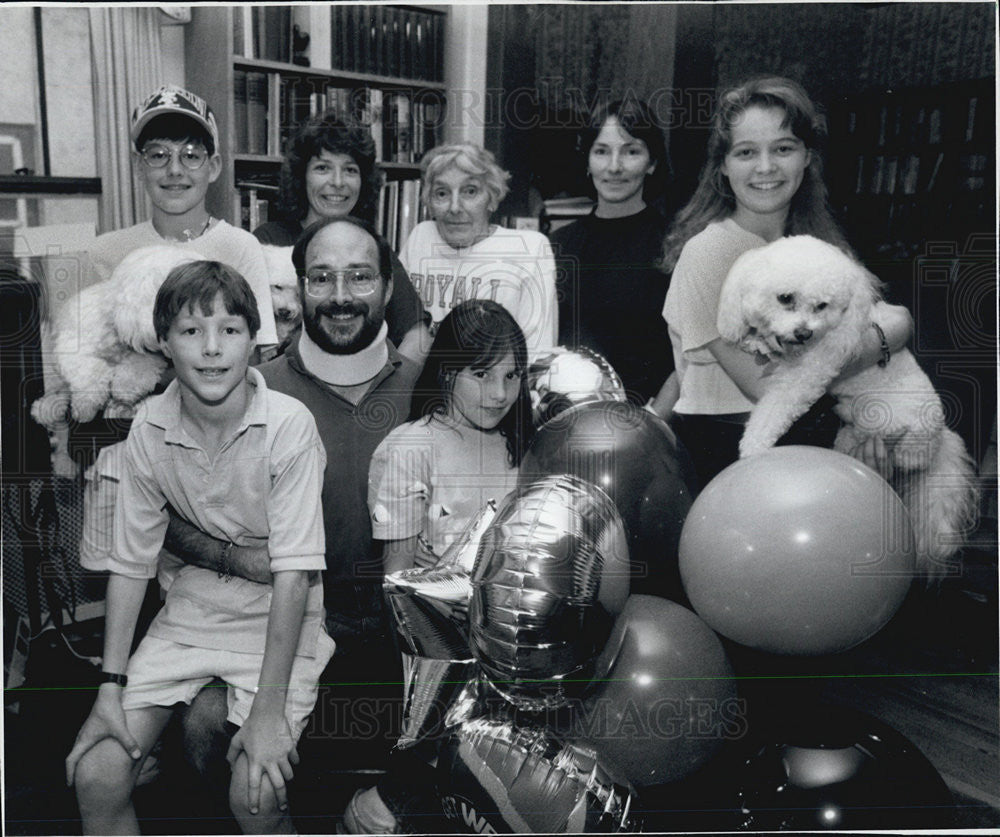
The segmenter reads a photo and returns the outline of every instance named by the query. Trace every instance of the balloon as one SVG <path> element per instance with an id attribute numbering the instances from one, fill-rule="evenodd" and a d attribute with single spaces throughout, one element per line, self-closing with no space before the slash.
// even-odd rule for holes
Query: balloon
<path id="1" fill-rule="evenodd" d="M 564 703 L 569 680 L 588 680 L 594 661 L 605 645 L 614 617 L 623 609 L 628 593 L 628 554 L 622 522 L 610 498 L 596 486 L 567 474 L 519 486 L 504 499 L 493 522 L 483 536 L 472 576 L 473 592 L 469 608 L 471 651 L 489 680 L 510 700 L 529 710 Z"/>
<path id="2" fill-rule="evenodd" d="M 903 735 L 869 715 L 850 709 L 827 706 L 813 706 L 784 719 L 777 729 L 766 731 L 767 742 L 755 750 L 737 772 L 738 828 L 748 831 L 799 830 L 911 829 L 948 828 L 954 815 L 953 802 L 944 781 L 924 755 Z"/>
<path id="3" fill-rule="evenodd" d="M 496 514 L 496 504 L 491 499 L 468 524 L 459 537 L 452 543 L 433 567 L 405 569 L 386 575 L 383 585 L 398 630 L 405 642 L 409 653 L 417 656 L 441 660 L 471 660 L 468 642 L 468 602 L 471 591 L 470 571 L 473 567 L 481 538 Z"/>
<path id="4" fill-rule="evenodd" d="M 716 634 L 691 611 L 674 602 L 654 596 L 631 595 L 598 662 L 594 693 L 586 699 L 577 729 L 592 742 L 602 760 L 623 773 L 637 788 L 674 781 L 695 771 L 719 751 L 726 740 L 742 735 L 746 727 L 729 660 Z"/>
<path id="5" fill-rule="evenodd" d="M 787 445 L 736 462 L 717 475 L 697 498 L 684 525 L 680 545 L 680 569 L 684 587 L 696 612 L 719 633 L 739 643 L 772 653 L 807 655 L 842 651 L 864 641 L 883 627 L 903 603 L 914 571 L 914 541 L 905 507 L 889 486 L 873 471 L 849 456 L 822 448 Z"/>
<path id="6" fill-rule="evenodd" d="M 559 346 L 532 360 L 529 366 L 527 376 L 533 411 L 533 421 L 536 428 L 570 407 L 580 404 L 603 400 L 626 401 L 625 390 L 621 379 L 603 356 L 585 347 L 575 349 Z"/>
<path id="7" fill-rule="evenodd" d="M 416 656 L 403 653 L 404 690 L 402 731 L 396 745 L 400 749 L 407 749 L 428 738 L 436 737 L 441 734 L 447 712 L 453 705 L 456 697 L 476 671 L 474 662 L 437 659 Z"/>
<path id="8" fill-rule="evenodd" d="M 599 486 L 610 495 L 625 523 L 632 565 L 631 593 L 649 593 L 685 601 L 677 566 L 677 547 L 682 527 L 694 495 L 695 478 L 688 459 L 667 424 L 655 416 L 628 403 L 600 402 L 576 406 L 562 413 L 539 429 L 522 463 L 519 480 L 524 484 L 544 474 L 572 473 Z"/>
<path id="9" fill-rule="evenodd" d="M 635 799 L 626 784 L 616 782 L 590 747 L 560 740 L 547 728 L 521 716 L 517 720 L 502 715 L 496 718 L 482 717 L 467 720 L 457 727 L 444 747 L 438 763 L 441 799 L 445 814 L 465 832 L 488 833 L 538 833 L 542 834 L 635 831 L 637 825 L 630 816 Z"/>

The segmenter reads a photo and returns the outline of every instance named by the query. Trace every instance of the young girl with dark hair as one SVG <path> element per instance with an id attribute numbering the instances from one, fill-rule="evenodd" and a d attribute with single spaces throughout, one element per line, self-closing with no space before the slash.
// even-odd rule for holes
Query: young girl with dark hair
<path id="1" fill-rule="evenodd" d="M 519 467 L 533 435 L 529 395 L 526 382 L 527 352 L 524 334 L 506 308 L 489 300 L 469 300 L 456 306 L 442 321 L 414 391 L 409 422 L 393 430 L 375 450 L 369 474 L 369 506 L 375 538 L 386 542 L 383 562 L 386 573 L 413 566 L 431 566 L 490 499 L 499 501 L 516 486 Z"/>

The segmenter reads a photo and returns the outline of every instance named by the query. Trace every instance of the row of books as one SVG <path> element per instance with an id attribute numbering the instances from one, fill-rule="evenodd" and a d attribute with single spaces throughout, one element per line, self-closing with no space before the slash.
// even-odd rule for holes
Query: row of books
<path id="1" fill-rule="evenodd" d="M 428 216 L 420 198 L 420 182 L 415 180 L 390 181 L 381 189 L 376 214 L 376 226 L 389 242 L 395 252 L 399 250 L 417 223 Z M 234 199 L 234 216 L 245 230 L 252 231 L 273 217 L 278 187 L 267 183 L 251 181 L 241 181 L 236 184 Z"/>
<path id="2" fill-rule="evenodd" d="M 413 163 L 436 144 L 444 113 L 443 95 L 437 91 L 383 90 L 378 88 L 337 86 L 321 79 L 286 76 L 276 73 L 234 70 L 234 153 L 281 156 L 299 125 L 322 111 L 332 110 L 345 122 L 354 121 L 370 128 L 376 147 L 376 158 L 385 162 Z"/>
<path id="3" fill-rule="evenodd" d="M 946 106 L 932 106 L 921 101 L 905 102 L 886 102 L 876 108 L 849 111 L 846 118 L 846 133 L 852 139 L 882 147 L 935 145 L 943 143 L 968 143 L 985 141 L 991 138 L 992 126 L 988 123 L 992 116 L 987 107 L 980 107 L 979 96 L 958 97 Z"/>
<path id="4" fill-rule="evenodd" d="M 923 154 L 897 155 L 858 155 L 856 162 L 855 194 L 890 195 L 896 194 L 911 195 L 922 193 L 933 193 L 939 185 L 947 184 L 949 190 L 957 187 L 964 191 L 977 191 L 985 188 L 989 157 L 983 153 L 973 153 L 961 154 L 930 151 Z"/>
<path id="5" fill-rule="evenodd" d="M 273 214 L 272 206 L 276 201 L 278 193 L 278 187 L 274 184 L 250 181 L 237 182 L 234 197 L 234 210 L 233 217 L 238 219 L 241 227 L 251 232 L 262 224 L 267 222 Z"/>
<path id="6" fill-rule="evenodd" d="M 436 12 L 383 5 L 337 4 L 331 7 L 332 52 L 332 69 L 417 80 L 443 81 L 444 14 Z"/>
<path id="7" fill-rule="evenodd" d="M 233 9 L 233 48 L 234 54 L 248 58 L 263 59 L 291 64 L 297 51 L 293 39 L 296 23 L 293 19 L 293 8 L 288 6 L 241 6 Z"/>
<path id="8" fill-rule="evenodd" d="M 420 183 L 417 179 L 388 182 L 380 192 L 376 216 L 376 224 L 395 252 L 398 252 L 416 225 L 429 216 L 420 198 Z"/>

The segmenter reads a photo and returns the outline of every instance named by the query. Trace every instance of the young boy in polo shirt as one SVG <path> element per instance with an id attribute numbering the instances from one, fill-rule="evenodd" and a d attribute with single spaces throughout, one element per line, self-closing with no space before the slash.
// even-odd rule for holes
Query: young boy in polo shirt
<path id="1" fill-rule="evenodd" d="M 189 702 L 215 676 L 227 683 L 228 721 L 239 727 L 227 756 L 232 769 L 229 804 L 245 833 L 293 833 L 284 786 L 298 760 L 295 745 L 315 702 L 319 676 L 332 654 L 334 644 L 324 631 L 320 572 L 326 564 L 320 495 L 326 456 L 311 414 L 299 401 L 268 389 L 260 373 L 248 366 L 260 320 L 252 289 L 234 270 L 218 262 L 197 261 L 172 270 L 157 296 L 153 317 L 161 349 L 173 362 L 177 378 L 140 408 L 125 444 L 124 467 L 115 510 L 114 546 L 109 569 L 102 685 L 66 763 L 68 783 L 75 786 L 86 834 L 139 833 L 131 795 L 143 760 L 157 741 L 177 701 Z M 168 520 L 168 506 L 203 531 L 235 545 L 268 545 L 273 582 L 268 585 L 164 559 L 157 563 Z M 148 580 L 156 574 L 167 600 L 131 659 L 128 653 Z"/>

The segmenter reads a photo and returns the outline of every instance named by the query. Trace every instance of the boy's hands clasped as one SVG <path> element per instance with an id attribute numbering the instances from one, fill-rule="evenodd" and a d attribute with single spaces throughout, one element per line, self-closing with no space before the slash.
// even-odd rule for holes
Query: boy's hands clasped
<path id="1" fill-rule="evenodd" d="M 227 755 L 230 766 L 234 767 L 241 752 L 246 753 L 249 809 L 255 815 L 259 809 L 262 774 L 266 773 L 273 787 L 279 810 L 287 809 L 287 794 L 286 783 L 293 778 L 293 765 L 300 763 L 295 741 L 282 708 L 276 711 L 256 708 L 259 701 L 255 700 L 254 705 L 244 723 L 232 739 Z"/>

